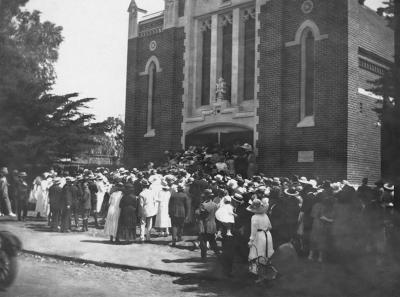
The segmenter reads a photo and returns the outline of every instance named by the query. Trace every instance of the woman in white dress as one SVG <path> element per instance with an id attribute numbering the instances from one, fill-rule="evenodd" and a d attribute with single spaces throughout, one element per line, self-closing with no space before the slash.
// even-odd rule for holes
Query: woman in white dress
<path id="1" fill-rule="evenodd" d="M 104 180 L 102 175 L 98 175 L 96 178 L 96 182 L 95 183 L 97 187 L 97 192 L 96 194 L 97 202 L 95 211 L 99 214 L 101 213 L 102 206 L 105 195 L 107 191 L 107 186 Z"/>
<path id="2" fill-rule="evenodd" d="M 157 196 L 156 197 L 156 201 L 158 205 L 158 211 L 156 216 L 155 227 L 161 229 L 161 235 L 165 237 L 169 235 L 169 229 L 167 229 L 171 227 L 171 220 L 169 214 L 169 203 L 171 195 L 170 189 L 167 183 L 163 180 L 161 184 L 162 189 L 159 191 Z"/>
<path id="3" fill-rule="evenodd" d="M 118 228 L 120 213 L 120 206 L 119 208 L 120 201 L 122 197 L 122 189 L 123 185 L 121 184 L 117 184 L 116 187 L 115 191 L 110 196 L 108 212 L 104 229 L 105 236 L 106 235 L 110 237 L 110 241 L 113 242 L 114 237 L 115 238 L 117 243 L 119 240 L 117 236 Z"/>
<path id="4" fill-rule="evenodd" d="M 49 212 L 49 202 L 48 191 L 52 183 L 48 173 L 44 173 L 43 176 L 43 180 L 41 177 L 37 177 L 34 182 L 34 186 L 32 190 L 32 194 L 30 195 L 33 195 L 36 201 L 35 212 L 37 213 L 37 217 L 39 218 L 48 216 Z"/>
<path id="5" fill-rule="evenodd" d="M 270 231 L 272 228 L 270 221 L 266 213 L 269 206 L 258 199 L 255 199 L 252 203 L 247 209 L 249 211 L 254 213 L 251 220 L 251 234 L 249 242 L 250 251 L 249 254 L 249 261 L 251 264 L 249 267 L 250 272 L 259 276 L 260 277 L 257 265 L 253 260 L 260 257 L 269 258 L 274 254 L 272 238 Z"/>

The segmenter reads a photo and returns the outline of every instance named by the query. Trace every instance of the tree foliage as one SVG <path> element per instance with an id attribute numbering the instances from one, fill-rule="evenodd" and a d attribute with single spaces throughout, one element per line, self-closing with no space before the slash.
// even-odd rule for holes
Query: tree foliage
<path id="1" fill-rule="evenodd" d="M 124 133 L 125 125 L 123 121 L 119 118 L 112 117 L 108 117 L 106 120 L 100 123 L 93 124 L 94 133 L 101 139 L 101 145 L 97 148 L 101 153 L 99 154 L 104 154 L 111 155 L 119 159 L 123 158 L 124 148 Z"/>
<path id="2" fill-rule="evenodd" d="M 382 128 L 382 162 L 384 175 L 393 178 L 397 175 L 400 169 L 400 90 L 399 86 L 400 82 L 400 65 L 398 65 L 400 61 L 399 33 L 399 24 L 398 20 L 399 2 L 396 0 L 383 1 L 384 6 L 378 9 L 378 14 L 385 16 L 388 21 L 388 26 L 394 30 L 395 42 L 395 62 L 389 70 L 380 78 L 372 82 L 373 87 L 370 90 L 384 99 L 378 101 L 375 110 L 379 117 Z"/>
<path id="3" fill-rule="evenodd" d="M 88 146 L 96 144 L 94 136 L 96 131 L 91 123 L 94 119 L 93 115 L 85 112 L 87 105 L 93 98 L 78 99 L 78 93 L 73 93 L 61 96 L 53 95 L 50 92 L 56 78 L 54 64 L 57 60 L 59 47 L 63 40 L 61 27 L 49 22 L 42 22 L 38 11 L 29 12 L 20 9 L 28 0 L 0 0 L 0 149 L 0 165 L 21 166 L 28 164 L 39 164 L 46 165 L 58 158 L 73 158 Z"/>
<path id="4" fill-rule="evenodd" d="M 81 109 L 86 108 L 88 103 L 94 98 L 75 99 L 79 95 L 75 93 L 62 96 L 45 95 L 39 98 L 33 100 L 10 101 L 3 111 L 6 116 L 1 118 L 0 125 L 0 148 L 1 156 L 9 163 L 20 166 L 24 164 L 48 164 L 58 158 L 72 158 L 78 155 L 81 151 L 86 150 L 88 146 L 97 144 L 94 138 L 95 134 L 90 123 L 94 116 L 90 114 L 83 113 Z"/>

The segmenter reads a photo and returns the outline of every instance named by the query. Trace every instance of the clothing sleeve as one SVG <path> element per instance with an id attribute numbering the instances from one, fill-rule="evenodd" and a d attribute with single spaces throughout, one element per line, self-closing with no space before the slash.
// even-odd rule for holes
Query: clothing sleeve
<path id="1" fill-rule="evenodd" d="M 269 232 L 272 228 L 272 225 L 268 216 L 267 217 L 267 229 Z"/>

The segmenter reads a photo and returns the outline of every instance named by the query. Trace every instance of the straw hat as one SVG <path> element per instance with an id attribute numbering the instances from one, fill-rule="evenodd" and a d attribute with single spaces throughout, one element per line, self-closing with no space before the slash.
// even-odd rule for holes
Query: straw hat
<path id="1" fill-rule="evenodd" d="M 388 191 L 394 191 L 394 185 L 389 183 L 385 183 L 384 185 L 384 189 Z"/>
<path id="2" fill-rule="evenodd" d="M 307 178 L 303 176 L 299 178 L 298 181 L 303 184 L 310 184 L 310 183 L 307 179 Z"/>
<path id="3" fill-rule="evenodd" d="M 335 194 L 341 191 L 342 188 L 340 183 L 339 182 L 331 184 L 331 187 L 334 194 Z"/>
<path id="4" fill-rule="evenodd" d="M 247 151 L 252 151 L 252 146 L 250 144 L 246 143 L 241 146 L 241 148 L 245 149 Z"/>
<path id="5" fill-rule="evenodd" d="M 292 188 L 286 189 L 285 188 L 284 193 L 289 196 L 293 197 L 297 197 L 299 194 L 299 193 L 295 188 L 291 187 Z"/>
<path id="6" fill-rule="evenodd" d="M 254 199 L 249 207 L 247 207 L 248 212 L 249 211 L 258 214 L 262 214 L 267 212 L 268 208 L 261 200 L 257 199 Z"/>

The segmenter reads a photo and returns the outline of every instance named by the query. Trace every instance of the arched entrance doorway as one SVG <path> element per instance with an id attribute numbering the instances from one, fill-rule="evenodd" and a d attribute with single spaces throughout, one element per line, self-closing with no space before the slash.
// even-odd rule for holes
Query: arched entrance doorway
<path id="1" fill-rule="evenodd" d="M 209 146 L 213 146 L 217 144 L 224 148 L 228 149 L 232 148 L 235 143 L 243 144 L 246 143 L 253 144 L 254 135 L 253 134 L 253 130 L 245 126 L 240 125 L 224 124 L 219 124 L 203 127 L 190 131 L 186 136 L 186 147 L 193 146 L 201 146 L 205 145 Z"/>

